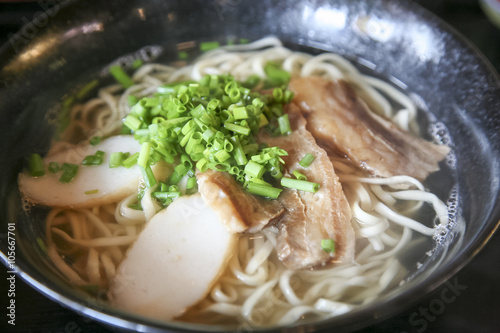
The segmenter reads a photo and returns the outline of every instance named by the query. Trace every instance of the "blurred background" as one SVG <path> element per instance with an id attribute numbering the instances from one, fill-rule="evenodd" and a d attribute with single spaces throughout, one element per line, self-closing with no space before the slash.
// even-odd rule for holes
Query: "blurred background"
<path id="1" fill-rule="evenodd" d="M 357 333 L 380 332 L 444 332 L 487 333 L 500 331 L 500 235 L 498 231 L 486 246 L 468 266 L 416 305 L 394 317 L 362 330 Z M 441 18 L 475 45 L 489 60 L 500 73 L 500 0 L 414 0 Z M 0 311 L 0 332 L 52 332 L 56 333 L 114 332 L 94 321 L 66 309 L 42 296 L 18 279 L 16 283 L 16 327 L 8 325 L 4 310 Z M 16 32 L 38 12 L 51 7 L 62 0 L 36 1 L 8 1 L 0 0 L 0 44 L 7 43 L 10 35 Z M 0 266 L 0 296 L 7 292 L 7 270 Z M 6 309 L 8 298 L 1 296 L 0 309 Z M 489 6 L 499 8 L 499 12 L 496 17 Z M 497 26 L 491 22 L 497 22 Z"/>

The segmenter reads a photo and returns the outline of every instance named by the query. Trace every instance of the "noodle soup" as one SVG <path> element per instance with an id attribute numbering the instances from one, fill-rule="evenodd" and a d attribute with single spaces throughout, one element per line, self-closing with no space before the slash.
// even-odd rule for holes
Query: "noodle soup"
<path id="1" fill-rule="evenodd" d="M 230 323 L 239 328 L 283 325 L 311 319 L 321 319 L 341 315 L 370 302 L 407 281 L 424 266 L 430 271 L 439 266 L 442 254 L 433 252 L 436 244 L 450 241 L 449 230 L 464 223 L 453 211 L 457 199 L 452 177 L 447 170 L 428 176 L 447 185 L 445 189 L 439 186 L 426 187 L 432 183 L 403 174 L 388 176 L 374 176 L 353 162 L 354 158 L 319 145 L 328 151 L 328 157 L 341 185 L 351 216 L 348 221 L 354 232 L 354 256 L 352 260 L 329 261 L 296 269 L 284 264 L 278 248 L 281 229 L 279 222 L 270 223 L 256 231 L 232 232 L 237 239 L 234 250 L 200 299 L 181 311 L 173 320 L 213 324 Z M 60 135 L 61 140 L 53 144 L 48 156 L 54 156 L 69 149 L 75 152 L 80 141 L 97 137 L 113 137 L 119 134 L 123 121 L 142 98 L 154 97 L 156 93 L 174 82 L 198 82 L 208 75 L 232 75 L 236 81 L 243 82 L 254 76 L 266 77 L 266 63 L 278 64 L 277 71 L 285 71 L 293 78 L 321 77 L 326 80 L 347 82 L 363 102 L 375 113 L 391 121 L 399 131 L 411 132 L 415 136 L 431 128 L 436 143 L 447 143 L 446 131 L 440 123 L 422 121 L 415 102 L 400 90 L 380 79 L 361 72 L 349 61 L 336 54 L 325 53 L 316 55 L 288 50 L 275 38 L 266 38 L 249 44 L 216 49 L 205 53 L 190 64 L 179 68 L 153 63 L 142 64 L 131 77 L 133 83 L 126 88 L 118 84 L 99 89 L 97 97 L 72 107 L 69 126 Z M 148 187 L 143 175 L 137 187 L 141 193 L 139 200 L 137 190 L 122 199 L 104 203 L 94 203 L 77 208 L 53 207 L 46 217 L 46 232 L 48 253 L 55 266 L 70 283 L 114 302 L 119 293 L 135 284 L 134 277 L 120 272 L 120 266 L 149 222 L 165 208 L 154 195 L 154 186 Z M 79 157 L 96 156 L 84 147 L 80 145 Z M 183 187 L 182 196 L 195 192 L 180 183 L 178 187 Z"/>

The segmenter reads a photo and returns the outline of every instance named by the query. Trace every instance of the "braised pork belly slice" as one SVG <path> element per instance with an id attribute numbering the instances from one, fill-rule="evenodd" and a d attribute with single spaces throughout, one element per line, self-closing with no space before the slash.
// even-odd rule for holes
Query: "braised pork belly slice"
<path id="1" fill-rule="evenodd" d="M 348 157 L 351 161 L 372 175 L 384 177 L 399 175 L 408 175 L 423 181 L 431 173 L 439 170 L 438 162 L 444 159 L 449 151 L 449 147 L 437 145 L 417 137 L 396 127 L 393 123 L 369 110 L 368 106 L 359 98 L 351 86 L 343 81 L 332 81 L 318 77 L 305 77 L 291 80 L 289 87 L 295 94 L 293 102 L 300 107 L 307 121 L 307 128 L 324 148 Z"/>
<path id="2" fill-rule="evenodd" d="M 205 203 L 212 209 L 229 231 L 234 233 L 241 232 L 256 232 L 260 230 L 270 223 L 280 218 L 284 212 L 284 209 L 278 200 L 267 200 L 253 195 L 245 191 L 237 182 L 233 177 L 226 172 L 208 170 L 202 173 L 197 173 L 198 189 Z"/>
<path id="3" fill-rule="evenodd" d="M 285 212 L 278 224 L 277 249 L 278 257 L 289 269 L 297 269 L 319 267 L 331 262 L 348 262 L 353 261 L 355 237 L 351 222 L 350 208 L 332 164 L 324 149 L 318 146 L 313 136 L 305 127 L 305 120 L 296 106 L 290 104 L 287 108 L 293 132 L 289 136 L 271 137 L 262 130 L 259 134 L 259 141 L 265 142 L 270 146 L 277 146 L 287 151 L 289 156 L 283 156 L 287 173 L 291 174 L 295 169 L 306 175 L 308 181 L 319 183 L 321 188 L 315 193 L 286 189 L 281 193 L 278 199 L 285 208 Z M 321 246 L 322 239 L 333 239 L 335 243 L 335 253 L 326 253 Z M 307 169 L 300 166 L 299 162 L 308 152 L 316 156 L 314 161 Z"/>

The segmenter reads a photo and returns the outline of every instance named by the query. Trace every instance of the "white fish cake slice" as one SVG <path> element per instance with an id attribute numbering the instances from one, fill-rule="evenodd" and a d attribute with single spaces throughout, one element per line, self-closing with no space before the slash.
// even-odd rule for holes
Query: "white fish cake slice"
<path id="1" fill-rule="evenodd" d="M 155 215 L 145 227 L 119 267 L 110 287 L 112 304 L 127 311 L 158 319 L 167 320 L 177 317 L 204 298 L 225 268 L 236 245 L 236 236 L 228 232 L 216 215 L 203 201 L 199 194 L 184 196 L 176 200 L 167 208 Z"/>
<path id="2" fill-rule="evenodd" d="M 130 168 L 121 167 L 109 168 L 110 155 L 115 152 L 129 152 L 131 155 L 140 151 L 141 147 L 139 142 L 129 135 L 119 135 L 106 139 L 96 146 L 86 145 L 54 154 L 45 158 L 44 162 L 46 166 L 51 162 L 79 164 L 88 155 L 93 155 L 99 150 L 106 152 L 102 164 L 89 166 L 80 165 L 76 176 L 70 183 L 63 183 L 59 182 L 60 173 L 53 174 L 49 172 L 40 177 L 32 177 L 26 172 L 21 173 L 18 178 L 19 188 L 26 199 L 33 203 L 56 207 L 65 207 L 80 208 L 87 207 L 115 202 L 137 191 L 139 183 L 142 177 L 140 169 L 137 165 Z M 153 172 L 157 179 L 164 179 L 169 174 L 171 167 L 165 163 L 160 162 L 153 166 Z M 85 194 L 85 192 L 97 190 L 95 193 Z"/>

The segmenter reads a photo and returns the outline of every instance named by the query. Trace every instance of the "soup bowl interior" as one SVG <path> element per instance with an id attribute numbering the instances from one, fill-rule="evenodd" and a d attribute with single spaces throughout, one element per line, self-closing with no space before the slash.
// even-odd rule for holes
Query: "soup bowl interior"
<path id="1" fill-rule="evenodd" d="M 45 233 L 43 218 L 47 211 L 42 207 L 26 208 L 17 189 L 16 180 L 27 154 L 46 152 L 55 133 L 55 126 L 62 101 L 79 87 L 96 78 L 103 84 L 111 80 L 105 69 L 110 64 L 118 61 L 126 66 L 138 58 L 148 61 L 173 62 L 186 45 L 198 48 L 201 42 L 217 41 L 221 44 L 254 40 L 271 35 L 278 37 L 288 48 L 314 53 L 335 52 L 353 61 L 360 69 L 383 78 L 407 91 L 420 108 L 445 125 L 455 158 L 447 161 L 447 168 L 453 172 L 453 178 L 430 177 L 429 187 L 444 199 L 453 191 L 454 208 L 456 214 L 463 217 L 465 225 L 453 227 L 449 234 L 434 250 L 437 260 L 429 259 L 404 284 L 376 300 L 349 313 L 327 320 L 298 324 L 305 330 L 335 327 L 339 330 L 358 328 L 401 311 L 438 286 L 464 266 L 484 244 L 495 230 L 500 213 L 496 204 L 499 186 L 500 114 L 500 92 L 498 75 L 481 55 L 455 32 L 430 14 L 413 3 L 404 1 L 272 1 L 268 0 L 248 1 L 95 1 L 73 1 L 54 6 L 11 38 L 0 52 L 1 148 L 1 216 L 2 230 L 14 223 L 16 234 L 16 269 L 21 277 L 42 293 L 68 307 L 109 324 L 134 329 L 158 330 L 163 329 L 208 331 L 234 328 L 160 322 L 124 313 L 73 288 L 57 272 L 39 244 Z M 6 239 L 0 239 L 2 260 L 7 266 L 9 249 Z M 424 128 L 428 118 L 424 117 L 420 121 Z"/>

